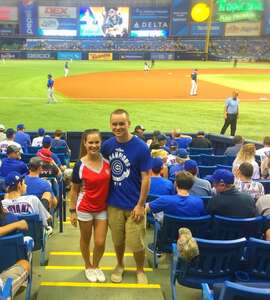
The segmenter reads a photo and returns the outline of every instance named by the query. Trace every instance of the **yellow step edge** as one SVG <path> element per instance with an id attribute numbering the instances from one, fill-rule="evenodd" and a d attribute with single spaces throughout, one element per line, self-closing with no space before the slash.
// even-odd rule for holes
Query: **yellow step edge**
<path id="1" fill-rule="evenodd" d="M 55 256 L 81 256 L 81 252 L 77 251 L 52 251 L 48 253 L 50 254 L 48 255 Z M 114 257 L 116 256 L 115 252 L 105 252 L 103 256 L 108 257 Z M 133 257 L 133 253 L 125 253 L 124 256 L 127 257 Z"/>
<path id="2" fill-rule="evenodd" d="M 131 289 L 129 288 L 138 289 L 159 289 L 162 287 L 158 284 L 141 284 L 121 283 L 100 283 L 80 282 L 42 282 L 41 281 L 40 286 L 55 287 L 78 287 L 107 288 L 122 288 Z"/>
<path id="3" fill-rule="evenodd" d="M 45 269 L 46 270 L 83 270 L 86 268 L 83 266 L 61 266 L 54 265 L 50 266 L 46 266 Z M 114 269 L 114 267 L 103 266 L 99 269 L 106 271 L 110 271 Z M 127 267 L 126 266 L 125 271 L 136 271 L 136 268 L 134 267 Z M 153 272 L 153 269 L 151 268 L 144 268 L 144 271 L 147 272 Z"/>

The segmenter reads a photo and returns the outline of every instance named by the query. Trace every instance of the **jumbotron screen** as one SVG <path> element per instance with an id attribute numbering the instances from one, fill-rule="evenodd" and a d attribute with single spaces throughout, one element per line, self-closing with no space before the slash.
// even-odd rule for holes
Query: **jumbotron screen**
<path id="1" fill-rule="evenodd" d="M 128 37 L 129 13 L 129 7 L 82 7 L 80 9 L 80 24 L 79 29 L 81 37 Z"/>

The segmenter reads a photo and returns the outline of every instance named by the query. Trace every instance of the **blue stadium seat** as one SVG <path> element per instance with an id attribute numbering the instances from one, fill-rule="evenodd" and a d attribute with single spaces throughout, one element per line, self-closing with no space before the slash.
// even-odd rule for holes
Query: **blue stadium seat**
<path id="1" fill-rule="evenodd" d="M 34 146 L 28 146 L 27 151 L 27 153 L 36 154 L 41 148 L 42 147 Z"/>
<path id="2" fill-rule="evenodd" d="M 232 166 L 234 161 L 236 157 L 234 156 L 227 156 L 226 163 L 226 165 L 231 165 Z"/>
<path id="3" fill-rule="evenodd" d="M 227 162 L 227 157 L 224 155 L 215 155 L 201 154 L 201 165 L 210 166 L 214 166 L 220 164 L 226 164 Z"/>
<path id="4" fill-rule="evenodd" d="M 219 295 L 215 295 L 216 297 L 215 298 L 219 300 L 269 300 L 270 298 L 270 288 L 261 288 L 251 287 L 241 284 L 228 281 L 225 281 L 222 289 L 220 294 Z M 214 300 L 214 295 L 210 290 L 209 286 L 203 282 L 202 286 L 203 294 L 202 299 L 205 300 Z"/>
<path id="5" fill-rule="evenodd" d="M 154 225 L 155 221 L 155 219 L 151 211 L 147 213 L 147 220 L 148 224 Z M 150 202 L 158 198 L 159 197 L 158 195 L 148 194 L 146 201 L 146 202 Z"/>
<path id="6" fill-rule="evenodd" d="M 158 266 L 158 260 L 157 251 L 168 253 L 172 253 L 172 243 L 176 243 L 178 236 L 178 232 L 179 228 L 184 227 L 189 228 L 191 231 L 193 236 L 198 237 L 204 237 L 202 238 L 208 237 L 210 231 L 211 221 L 212 219 L 210 215 L 199 217 L 194 218 L 180 217 L 164 214 L 163 222 L 161 225 L 156 219 L 154 226 L 154 238 L 153 243 L 154 247 L 153 252 L 153 266 L 156 267 Z"/>
<path id="7" fill-rule="evenodd" d="M 195 160 L 199 166 L 201 163 L 201 155 L 197 154 L 199 155 L 189 155 L 189 157 L 191 160 Z"/>
<path id="8" fill-rule="evenodd" d="M 190 262 L 186 262 L 179 257 L 179 253 L 175 244 L 173 244 L 173 258 L 171 270 L 171 285 L 172 299 L 176 300 L 176 289 L 175 285 L 177 280 L 180 285 L 182 285 L 194 288 L 200 288 L 202 283 L 207 283 L 211 288 L 216 283 L 221 283 L 227 280 L 233 280 L 235 271 L 239 270 L 245 247 L 246 247 L 246 238 L 227 241 L 214 240 L 196 239 L 199 247 L 200 255 Z"/>
<path id="9" fill-rule="evenodd" d="M 189 154 L 192 155 L 197 155 L 206 154 L 211 155 L 213 154 L 213 150 L 215 149 L 211 148 L 189 148 Z"/>
<path id="10" fill-rule="evenodd" d="M 261 238 L 263 234 L 264 222 L 264 218 L 260 216 L 252 218 L 232 218 L 215 215 L 213 219 L 213 238 L 224 240 L 230 240 L 244 237 L 248 238 L 250 237 Z"/>
<path id="11" fill-rule="evenodd" d="M 207 208 L 208 204 L 208 203 L 210 200 L 211 198 L 212 200 L 212 196 L 201 196 L 199 197 L 203 200 L 204 204 L 204 207 Z"/>
<path id="12" fill-rule="evenodd" d="M 232 166 L 230 165 L 223 165 L 219 164 L 215 167 L 218 169 L 225 169 L 232 172 Z"/>
<path id="13" fill-rule="evenodd" d="M 212 175 L 216 169 L 216 166 L 208 166 L 201 165 L 197 166 L 199 167 L 199 177 L 202 178 L 206 177 L 208 175 Z"/>
<path id="14" fill-rule="evenodd" d="M 28 164 L 31 158 L 36 156 L 36 153 L 22 153 L 21 158 L 22 158 L 22 162 L 23 161 L 27 164 Z"/>

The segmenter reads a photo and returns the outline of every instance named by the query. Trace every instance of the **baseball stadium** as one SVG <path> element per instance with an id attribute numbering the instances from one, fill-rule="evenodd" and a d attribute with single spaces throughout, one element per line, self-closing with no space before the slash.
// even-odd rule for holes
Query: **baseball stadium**
<path id="1" fill-rule="evenodd" d="M 268 127 L 270 98 L 270 0 L 0 0 L 0 269 L 0 300 L 9 299 L 119 299 L 196 300 L 216 299 L 221 300 L 270 299 L 270 136 Z M 160 192 L 162 184 L 171 186 L 170 191 Z M 160 182 L 154 187 L 156 176 Z"/>

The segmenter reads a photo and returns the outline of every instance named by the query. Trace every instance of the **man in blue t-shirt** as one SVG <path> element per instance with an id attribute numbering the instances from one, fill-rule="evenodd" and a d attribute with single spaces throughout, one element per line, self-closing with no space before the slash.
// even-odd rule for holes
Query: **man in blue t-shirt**
<path id="1" fill-rule="evenodd" d="M 47 89 L 48 87 L 48 104 L 52 103 L 56 103 L 57 101 L 54 95 L 54 81 L 51 74 L 48 74 Z"/>
<path id="2" fill-rule="evenodd" d="M 110 161 L 112 181 L 108 201 L 108 219 L 118 263 L 111 275 L 111 282 L 121 282 L 124 269 L 124 264 L 123 259 L 126 245 L 132 250 L 137 267 L 137 282 L 145 284 L 148 282 L 144 272 L 145 248 L 144 242 L 145 228 L 145 211 L 144 206 L 149 190 L 150 181 L 151 159 L 149 150 L 146 144 L 139 138 L 129 133 L 130 121 L 128 112 L 122 109 L 118 109 L 111 113 L 110 120 L 110 124 L 112 131 L 115 136 L 105 141 L 102 147 L 102 154 Z"/>
<path id="3" fill-rule="evenodd" d="M 19 143 L 21 146 L 24 152 L 26 152 L 29 145 L 30 147 L 31 143 L 30 135 L 24 132 L 25 128 L 24 124 L 18 124 L 17 127 L 17 132 L 15 136 L 15 142 Z"/>

